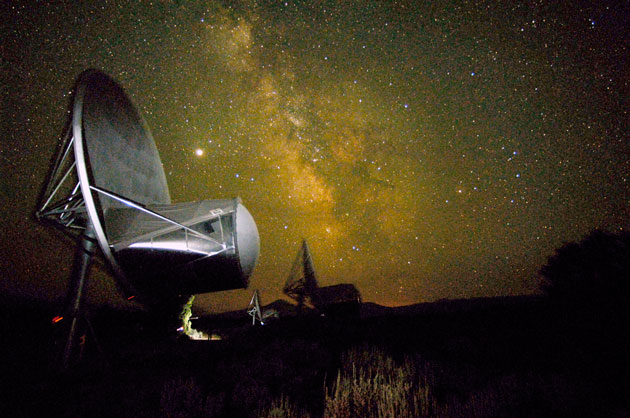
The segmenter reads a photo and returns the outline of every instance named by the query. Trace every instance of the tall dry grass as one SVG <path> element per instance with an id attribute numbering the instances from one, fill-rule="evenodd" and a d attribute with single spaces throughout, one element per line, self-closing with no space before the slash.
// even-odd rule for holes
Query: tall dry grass
<path id="1" fill-rule="evenodd" d="M 437 407 L 426 379 L 419 379 L 412 365 L 406 362 L 398 366 L 390 357 L 385 355 L 381 350 L 363 347 L 351 350 L 342 356 L 342 367 L 332 388 L 326 390 L 324 418 L 360 417 L 371 418 L 394 417 L 406 418 L 431 416 Z"/>
<path id="2" fill-rule="evenodd" d="M 419 356 L 407 356 L 397 361 L 380 349 L 366 346 L 346 351 L 341 357 L 341 364 L 335 380 L 327 386 L 322 381 L 323 399 L 322 412 L 304 411 L 287 396 L 283 395 L 269 402 L 268 398 L 271 392 L 265 388 L 255 389 L 244 406 L 248 416 L 266 418 L 308 418 L 321 415 L 325 418 L 379 418 L 394 417 L 398 418 L 433 417 L 437 418 L 470 417 L 496 417 L 513 416 L 516 412 L 522 416 L 571 416 L 567 412 L 576 406 L 571 404 L 575 398 L 566 379 L 556 375 L 544 376 L 530 373 L 492 376 L 486 379 L 479 379 L 476 370 L 442 365 L 424 359 Z M 179 378 L 165 383 L 160 402 L 162 416 L 175 418 L 184 417 L 215 417 L 226 416 L 226 400 L 204 394 L 193 378 L 185 379 Z M 239 391 L 236 399 L 244 401 Z"/>
<path id="3" fill-rule="evenodd" d="M 381 350 L 373 347 L 362 347 L 348 351 L 342 357 L 342 364 L 336 380 L 332 386 L 326 390 L 324 418 L 345 418 L 354 417 L 375 418 L 398 417 L 402 418 L 419 417 L 451 418 L 456 417 L 476 418 L 512 416 L 522 414 L 529 416 L 569 416 L 569 411 L 575 408 L 569 382 L 557 375 L 544 376 L 531 373 L 504 375 L 480 379 L 475 370 L 447 367 L 424 359 L 418 356 L 407 356 L 397 363 Z"/>
<path id="4" fill-rule="evenodd" d="M 160 396 L 160 416 L 167 418 L 211 417 L 219 416 L 220 413 L 224 406 L 224 399 L 220 396 L 206 395 L 193 377 L 188 378 L 176 377 L 178 378 L 167 380 L 164 384 Z"/>
<path id="5" fill-rule="evenodd" d="M 300 409 L 291 402 L 287 396 L 281 396 L 280 398 L 273 400 L 267 409 L 259 412 L 257 416 L 260 418 L 311 418 L 311 415 L 307 412 Z"/>

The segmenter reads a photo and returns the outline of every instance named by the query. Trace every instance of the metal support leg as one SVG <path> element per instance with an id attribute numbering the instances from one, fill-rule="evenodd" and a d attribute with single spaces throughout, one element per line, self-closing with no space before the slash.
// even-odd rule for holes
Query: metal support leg
<path id="1" fill-rule="evenodd" d="M 68 369 L 75 344 L 76 336 L 79 326 L 78 322 L 82 319 L 83 314 L 82 310 L 83 304 L 83 293 L 86 287 L 87 274 L 96 245 L 96 238 L 91 223 L 89 223 L 84 232 L 80 243 L 77 250 L 69 292 L 69 317 L 71 320 L 71 324 L 67 340 L 63 351 L 62 366 L 64 370 Z"/>

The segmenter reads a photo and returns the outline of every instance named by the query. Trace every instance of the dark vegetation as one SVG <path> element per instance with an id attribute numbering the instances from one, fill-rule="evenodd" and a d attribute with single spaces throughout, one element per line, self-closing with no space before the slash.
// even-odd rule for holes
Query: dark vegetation
<path id="1" fill-rule="evenodd" d="M 360 317 L 322 317 L 310 313 L 297 317 L 282 303 L 273 304 L 286 315 L 265 326 L 252 327 L 245 313 L 199 318 L 193 326 L 225 337 L 219 341 L 189 341 L 167 333 L 150 315 L 140 312 L 116 312 L 104 308 L 92 310 L 91 318 L 99 344 L 88 334 L 81 361 L 66 373 L 55 370 L 55 341 L 62 341 L 63 326 L 50 324 L 59 307 L 11 302 L 2 304 L 2 417 L 65 416 L 203 417 L 392 416 L 594 417 L 627 416 L 630 412 L 630 366 L 628 289 L 629 235 L 594 232 L 580 243 L 562 246 L 540 272 L 546 279 L 544 295 L 502 298 L 447 301 L 396 308 L 363 303 Z"/>

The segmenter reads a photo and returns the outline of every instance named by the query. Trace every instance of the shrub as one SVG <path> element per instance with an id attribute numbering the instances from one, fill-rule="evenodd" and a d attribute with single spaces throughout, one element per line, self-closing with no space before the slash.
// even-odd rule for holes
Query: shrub
<path id="1" fill-rule="evenodd" d="M 596 307 L 611 306 L 618 308 L 627 308 L 626 301 L 630 293 L 630 233 L 626 232 L 612 233 L 598 230 L 594 230 L 579 242 L 566 243 L 555 252 L 540 270 L 540 275 L 547 280 L 542 284 L 542 290 L 554 298 L 578 304 L 582 307 L 591 305 Z"/>

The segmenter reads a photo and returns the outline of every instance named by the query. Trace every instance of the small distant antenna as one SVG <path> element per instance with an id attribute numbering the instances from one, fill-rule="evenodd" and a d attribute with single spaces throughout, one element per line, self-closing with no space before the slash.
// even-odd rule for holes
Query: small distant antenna
<path id="1" fill-rule="evenodd" d="M 262 311 L 261 313 L 258 288 L 253 293 L 251 300 L 248 307 L 247 312 L 252 318 L 252 326 L 256 325 L 256 320 L 263 325 Z"/>
<path id="2" fill-rule="evenodd" d="M 257 320 L 261 325 L 265 325 L 268 321 L 279 318 L 279 313 L 277 310 L 270 308 L 263 310 L 261 308 L 259 293 L 258 289 L 256 289 L 253 294 L 247 309 L 247 313 L 252 317 L 252 326 L 255 326 Z"/>

